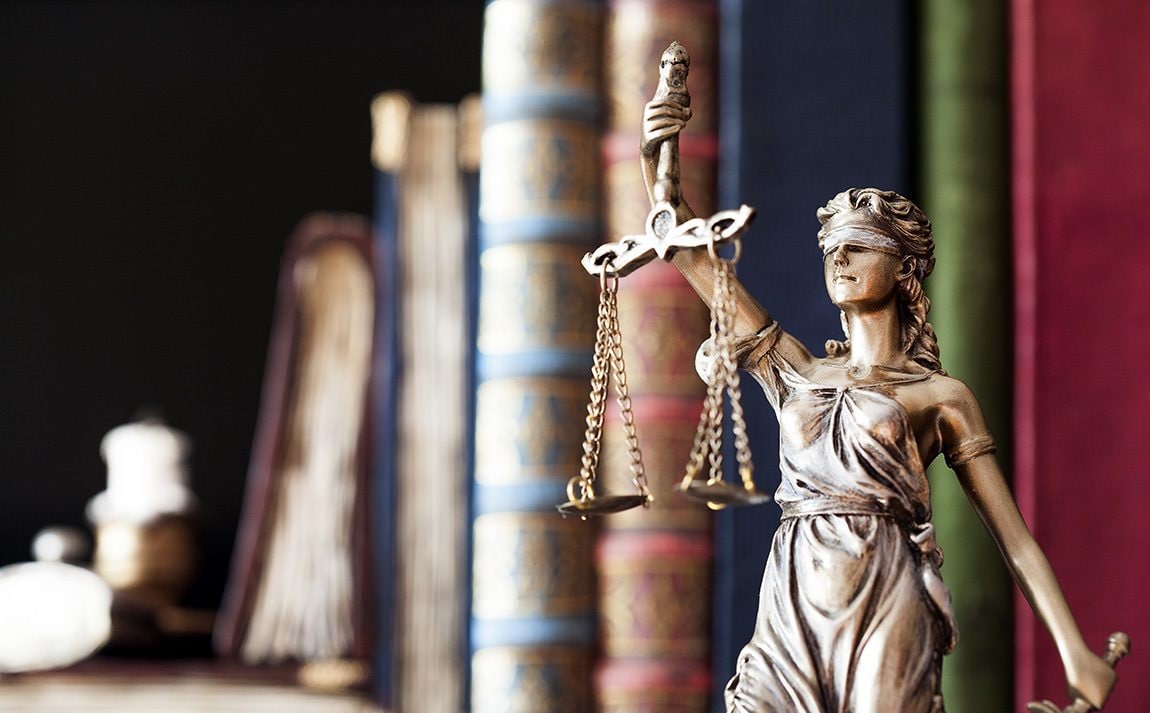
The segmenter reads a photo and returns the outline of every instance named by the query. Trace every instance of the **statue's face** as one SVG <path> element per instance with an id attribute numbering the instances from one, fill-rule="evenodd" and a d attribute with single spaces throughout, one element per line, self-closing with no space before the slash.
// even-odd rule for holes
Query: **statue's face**
<path id="1" fill-rule="evenodd" d="M 899 280 L 901 261 L 898 256 L 845 242 L 824 256 L 824 277 L 827 291 L 833 303 L 843 309 L 877 307 L 883 306 L 894 297 Z"/>

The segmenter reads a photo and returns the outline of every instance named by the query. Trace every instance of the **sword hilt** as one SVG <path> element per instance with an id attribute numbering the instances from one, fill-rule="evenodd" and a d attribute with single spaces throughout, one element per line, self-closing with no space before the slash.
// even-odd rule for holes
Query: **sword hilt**
<path id="1" fill-rule="evenodd" d="M 1115 668 L 1118 662 L 1130 652 L 1130 637 L 1123 632 L 1115 632 L 1108 638 L 1107 647 L 1103 659 L 1111 668 Z M 1087 713 L 1092 710 L 1096 710 L 1090 703 L 1081 698 L 1076 698 L 1072 704 L 1063 709 L 1059 709 L 1053 702 L 1046 700 L 1039 702 L 1032 702 L 1027 705 L 1027 710 L 1031 713 Z"/>
<path id="2" fill-rule="evenodd" d="M 1130 653 L 1130 637 L 1123 632 L 1115 632 L 1109 638 L 1107 644 L 1107 650 L 1103 658 L 1107 664 L 1114 668 L 1120 660 Z"/>

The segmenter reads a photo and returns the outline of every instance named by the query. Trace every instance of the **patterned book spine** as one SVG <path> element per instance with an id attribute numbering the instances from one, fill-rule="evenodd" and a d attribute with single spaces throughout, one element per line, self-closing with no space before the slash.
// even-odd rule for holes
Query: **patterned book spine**
<path id="1" fill-rule="evenodd" d="M 596 671 L 598 709 L 607 713 L 702 713 L 709 708 L 712 543 L 710 511 L 673 493 L 690 453 L 705 387 L 694 371 L 694 353 L 708 331 L 708 310 L 677 271 L 667 263 L 652 263 L 624 279 L 618 298 L 628 376 L 646 472 L 655 500 L 649 510 L 634 510 L 604 518 L 597 550 L 602 655 Z M 609 112 L 604 144 L 607 240 L 640 232 L 650 207 L 639 166 L 639 132 L 643 108 L 655 93 L 660 56 L 673 39 L 683 43 L 690 55 L 691 121 L 679 144 L 684 196 L 700 216 L 713 212 L 716 151 L 715 128 L 716 7 L 710 0 L 616 0 L 610 4 L 606 35 L 605 71 Z M 603 474 L 608 493 L 634 491 L 623 430 L 615 411 L 609 411 Z"/>
<path id="2" fill-rule="evenodd" d="M 480 172 L 480 287 L 477 345 L 471 688 L 473 713 L 585 712 L 591 709 L 591 672 L 594 656 L 595 606 L 592 553 L 594 530 L 588 522 L 560 517 L 554 506 L 566 499 L 565 483 L 579 472 L 595 324 L 598 283 L 585 273 L 579 261 L 600 237 L 600 164 L 598 147 L 601 100 L 602 7 L 586 0 L 495 0 L 487 6 L 483 64 L 484 118 Z"/>
<path id="3" fill-rule="evenodd" d="M 922 148 L 920 155 L 921 205 L 933 221 L 937 266 L 927 285 L 933 305 L 931 315 L 947 372 L 967 383 L 979 399 L 997 444 L 1000 463 L 1010 465 L 1010 301 L 1010 259 L 1006 45 L 1007 9 L 994 0 L 974 0 L 962 3 L 926 3 L 919 15 L 922 53 L 920 104 Z M 961 631 L 961 644 L 944 661 L 943 689 L 948 712 L 1010 710 L 1012 698 L 1012 583 L 997 548 L 941 457 L 930 468 L 935 528 L 946 559 L 944 573 Z"/>
<path id="4" fill-rule="evenodd" d="M 910 182 L 911 99 L 910 70 L 914 60 L 908 0 L 869 4 L 800 3 L 781 13 L 773 4 L 752 0 L 723 0 L 720 31 L 720 149 L 718 191 L 720 208 L 746 203 L 758 209 L 758 219 L 744 241 L 738 277 L 784 327 L 817 354 L 827 338 L 841 338 L 838 314 L 827 298 L 816 240 L 815 210 L 841 189 L 856 186 L 878 186 L 916 197 Z M 716 674 L 724 678 L 734 672 L 737 653 L 752 635 L 763 569 L 780 512 L 774 505 L 726 510 L 716 517 L 714 656 Z M 775 415 L 756 386 L 745 381 L 744 400 L 759 489 L 773 493 L 778 483 L 776 448 L 779 438 Z M 716 685 L 715 708 L 722 711 L 721 686 Z"/>
<path id="5" fill-rule="evenodd" d="M 394 174 L 392 194 L 380 208 L 395 208 L 394 218 L 381 215 L 379 225 L 388 224 L 387 240 L 395 243 L 384 251 L 396 260 L 389 270 L 395 331 L 391 335 L 394 362 L 390 419 L 392 447 L 379 456 L 390 461 L 392 544 L 390 627 L 390 700 L 399 711 L 417 706 L 438 710 L 462 710 L 466 682 L 464 652 L 469 493 L 468 463 L 471 344 L 469 318 L 469 213 L 461 160 L 462 110 L 453 105 L 413 105 L 403 94 L 391 93 L 379 96 L 373 104 L 379 169 Z M 386 143 L 394 144 L 390 164 L 383 154 Z M 428 537 L 429 523 L 435 523 L 435 537 Z"/>

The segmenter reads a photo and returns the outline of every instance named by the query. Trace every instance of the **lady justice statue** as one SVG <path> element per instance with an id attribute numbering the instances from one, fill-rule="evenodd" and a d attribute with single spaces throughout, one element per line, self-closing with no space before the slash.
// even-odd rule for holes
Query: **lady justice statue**
<path id="1" fill-rule="evenodd" d="M 735 358 L 761 385 L 779 420 L 782 482 L 774 496 L 783 512 L 763 578 L 756 630 L 741 654 L 725 695 L 728 712 L 785 712 L 924 713 L 944 710 L 940 689 L 941 658 L 955 646 L 956 632 L 931 521 L 926 465 L 942 453 L 1001 550 L 1014 579 L 1051 634 L 1062 659 L 1075 711 L 1102 707 L 1115 683 L 1114 654 L 1106 662 L 1087 648 L 1047 560 L 1022 519 L 994 455 L 995 447 L 975 398 L 966 385 L 944 373 L 922 283 L 934 266 L 931 224 L 919 207 L 895 192 L 868 188 L 842 191 L 817 212 L 823 275 L 829 299 L 841 312 L 847 340 L 827 342 L 825 356 L 817 356 L 785 331 L 740 283 L 734 285 Z M 678 189 L 677 138 L 691 116 L 685 86 L 662 89 L 646 107 L 642 127 L 642 167 L 650 198 L 674 204 L 678 224 L 696 217 Z M 687 248 L 676 251 L 670 259 L 706 302 L 713 293 L 714 272 L 707 249 Z M 677 42 L 663 55 L 663 83 L 685 79 L 689 59 Z M 1053 704 L 1031 704 L 1034 711 L 1059 711 Z"/>

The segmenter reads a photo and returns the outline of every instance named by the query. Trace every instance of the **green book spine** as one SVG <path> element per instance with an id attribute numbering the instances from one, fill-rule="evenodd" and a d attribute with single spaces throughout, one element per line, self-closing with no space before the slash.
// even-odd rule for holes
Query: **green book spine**
<path id="1" fill-rule="evenodd" d="M 998 445 L 998 459 L 1006 470 L 1010 463 L 1011 405 L 1011 300 L 1009 210 L 1006 6 L 989 0 L 952 3 L 935 0 L 921 5 L 921 163 L 922 205 L 934 224 L 937 266 L 926 287 L 934 305 L 930 318 L 938 334 L 944 369 L 968 384 L 979 400 Z M 944 663 L 943 690 L 949 713 L 1009 710 L 1012 704 L 1012 585 L 1001 556 L 946 464 L 939 458 L 929 471 L 933 492 L 934 523 L 946 558 L 942 573 L 952 593 L 961 642 Z"/>

